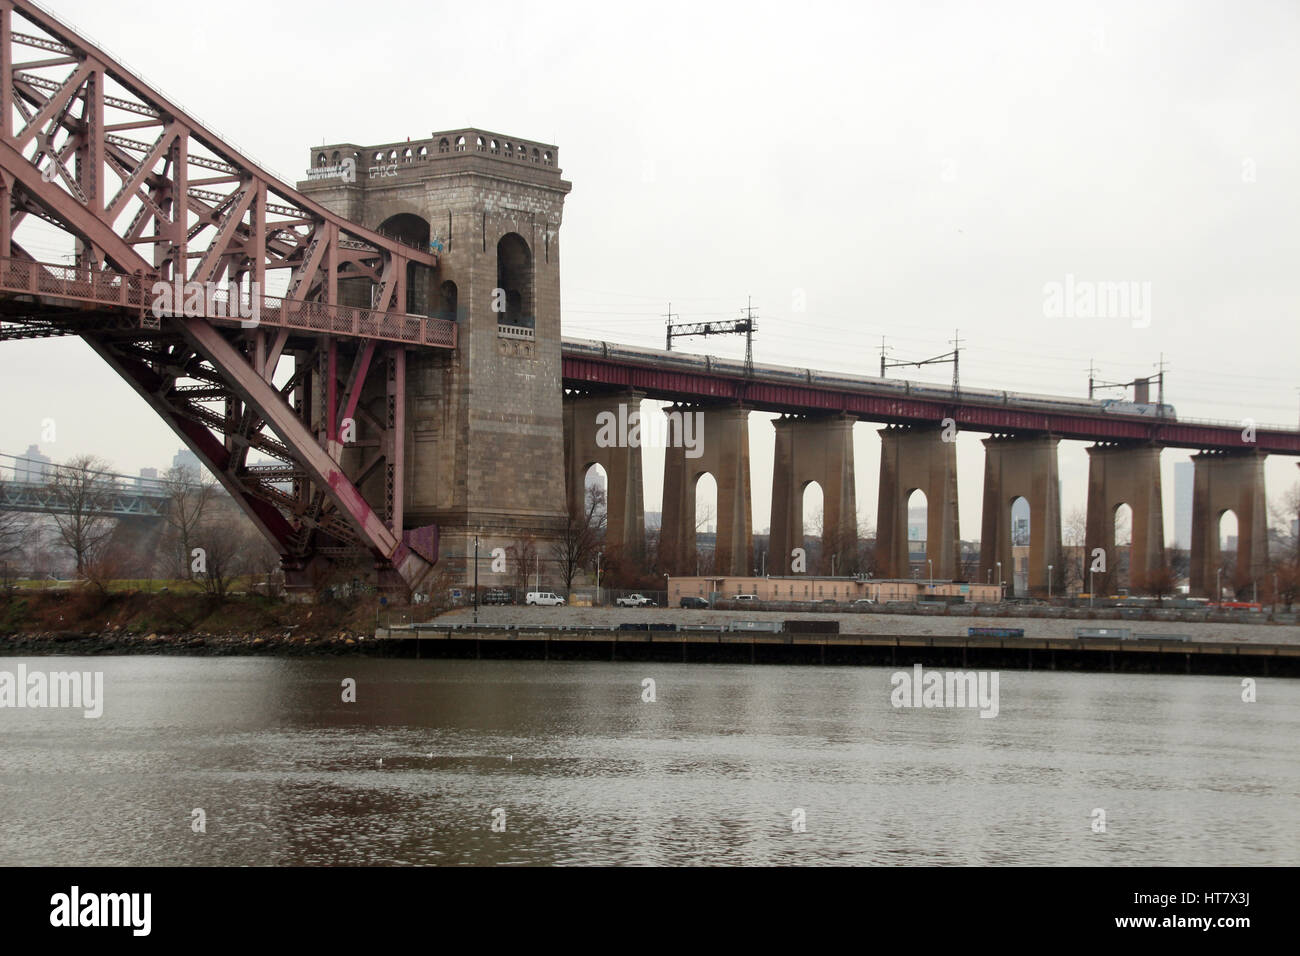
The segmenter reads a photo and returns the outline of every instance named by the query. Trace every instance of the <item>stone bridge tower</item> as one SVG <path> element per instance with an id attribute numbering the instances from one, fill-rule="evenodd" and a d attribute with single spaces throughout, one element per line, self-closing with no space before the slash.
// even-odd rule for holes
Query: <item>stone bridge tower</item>
<path id="1" fill-rule="evenodd" d="M 456 352 L 413 350 L 406 357 L 403 521 L 407 528 L 436 522 L 440 533 L 438 568 L 448 569 L 459 583 L 473 582 L 474 535 L 479 535 L 479 584 L 510 584 L 520 579 L 516 568 L 493 574 L 491 552 L 532 538 L 542 559 L 542 583 L 546 586 L 549 545 L 564 526 L 566 506 L 561 378 L 559 236 L 563 202 L 572 185 L 562 179 L 556 147 L 473 129 L 461 129 L 418 140 L 370 146 L 336 144 L 312 149 L 310 178 L 297 188 L 329 209 L 369 227 L 438 252 L 441 266 L 406 276 L 407 312 L 453 318 L 459 326 Z M 366 443 L 364 416 L 357 421 L 359 445 Z"/>

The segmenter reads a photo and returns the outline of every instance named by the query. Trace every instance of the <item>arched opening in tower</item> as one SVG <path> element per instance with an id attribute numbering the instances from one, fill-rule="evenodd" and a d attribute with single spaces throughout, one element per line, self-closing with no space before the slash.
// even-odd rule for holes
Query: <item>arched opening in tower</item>
<path id="1" fill-rule="evenodd" d="M 497 288 L 501 291 L 494 294 L 493 308 L 498 312 L 498 324 L 529 328 L 535 328 L 532 254 L 525 240 L 516 233 L 508 233 L 500 239 L 497 245 Z"/>
<path id="2" fill-rule="evenodd" d="M 408 314 L 431 315 L 436 311 L 437 295 L 436 271 L 430 267 L 414 262 L 407 264 L 405 310 Z M 405 244 L 428 252 L 431 233 L 429 222 L 418 215 L 401 213 L 390 217 L 380 224 L 378 231 Z"/>

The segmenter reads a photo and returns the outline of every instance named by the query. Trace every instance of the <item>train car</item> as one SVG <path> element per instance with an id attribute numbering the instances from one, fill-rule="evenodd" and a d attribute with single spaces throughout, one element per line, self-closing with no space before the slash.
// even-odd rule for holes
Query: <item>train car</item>
<path id="1" fill-rule="evenodd" d="M 785 366 L 755 363 L 753 373 L 756 379 L 837 389 L 882 391 L 920 399 L 1037 409 L 1050 413 L 1103 414 L 1131 417 L 1177 420 L 1173 406 L 1162 404 L 1141 404 L 1113 399 L 1103 400 L 975 388 L 962 388 L 956 394 L 946 385 Z M 562 347 L 571 353 L 719 376 L 744 377 L 747 370 L 742 360 L 701 354 L 645 348 L 598 341 L 565 338 Z"/>

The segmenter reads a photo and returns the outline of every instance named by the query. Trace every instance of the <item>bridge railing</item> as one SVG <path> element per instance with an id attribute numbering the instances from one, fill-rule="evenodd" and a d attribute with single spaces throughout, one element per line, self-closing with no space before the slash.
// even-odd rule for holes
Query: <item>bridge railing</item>
<path id="1" fill-rule="evenodd" d="M 203 317 L 214 322 L 252 327 L 259 325 L 315 333 L 383 340 L 438 348 L 457 348 L 458 324 L 447 319 L 268 296 L 246 297 L 232 304 L 229 293 L 213 283 L 211 294 L 204 286 Z M 176 285 L 151 276 L 134 275 L 14 258 L 0 258 L 0 292 L 51 296 L 138 311 L 143 327 L 158 328 L 161 317 L 184 310 L 186 295 L 176 296 Z M 155 289 L 160 281 L 167 285 L 167 293 Z M 154 308 L 165 297 L 166 310 Z"/>
<path id="2" fill-rule="evenodd" d="M 141 476 L 133 476 L 103 471 L 91 471 L 49 461 L 0 453 L 0 482 L 11 488 L 23 488 L 32 489 L 49 488 L 57 482 L 60 476 L 72 476 L 89 475 L 95 479 L 95 487 L 106 493 L 119 493 L 154 498 L 169 498 L 173 492 L 164 479 Z"/>

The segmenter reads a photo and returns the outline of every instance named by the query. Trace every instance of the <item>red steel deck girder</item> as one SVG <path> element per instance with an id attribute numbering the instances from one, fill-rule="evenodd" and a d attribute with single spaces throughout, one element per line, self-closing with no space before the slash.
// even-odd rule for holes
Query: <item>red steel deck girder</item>
<path id="1" fill-rule="evenodd" d="M 992 433 L 1050 434 L 1066 439 L 1102 442 L 1150 442 L 1163 446 L 1209 450 L 1256 451 L 1265 454 L 1300 455 L 1300 432 L 1257 429 L 1254 444 L 1243 443 L 1241 426 L 1133 420 L 1106 414 L 1088 415 L 1018 408 L 1013 401 L 1005 405 L 954 403 L 871 392 L 869 385 L 857 390 L 765 381 L 758 375 L 753 379 L 661 368 L 648 364 L 586 356 L 566 355 L 562 356 L 564 386 L 579 388 L 594 386 L 636 390 L 655 400 L 715 403 L 742 403 L 757 410 L 791 414 L 844 413 L 869 421 L 892 424 L 937 426 L 945 418 L 952 418 L 960 429 Z"/>
<path id="2" fill-rule="evenodd" d="M 28 0 L 0 0 L 0 185 L 0 314 L 19 324 L 20 335 L 79 334 L 135 388 L 218 477 L 287 559 L 301 568 L 320 550 L 365 549 L 412 586 L 428 574 L 436 557 L 436 530 L 402 528 L 401 410 L 384 421 L 356 406 L 377 341 L 388 343 L 375 371 L 386 376 L 388 392 L 402 384 L 406 346 L 456 348 L 455 324 L 406 314 L 408 267 L 437 268 L 432 251 L 408 246 L 336 215 L 283 183 L 104 52 Z M 241 298 L 261 305 L 257 326 L 221 318 L 220 310 L 189 317 L 153 311 L 155 282 L 230 285 Z M 280 355 L 335 356 L 341 338 L 360 339 L 365 356 L 340 391 L 334 362 L 295 372 L 311 382 L 292 403 L 292 388 L 272 384 Z M 349 410 L 367 417 L 369 459 L 346 474 L 339 437 L 304 421 L 328 399 L 333 425 Z M 63 232 L 74 252 L 71 265 L 44 266 L 20 242 L 29 218 Z M 293 474 L 294 493 L 284 492 L 261 467 L 244 462 L 250 446 L 281 459 L 274 472 Z M 357 486 L 382 465 L 385 477 L 383 515 L 376 514 Z M 265 298 L 265 279 L 277 269 L 286 274 L 284 297 Z M 349 306 L 342 300 L 349 284 L 368 294 L 366 307 Z M 220 413 L 203 403 L 221 402 Z"/>

